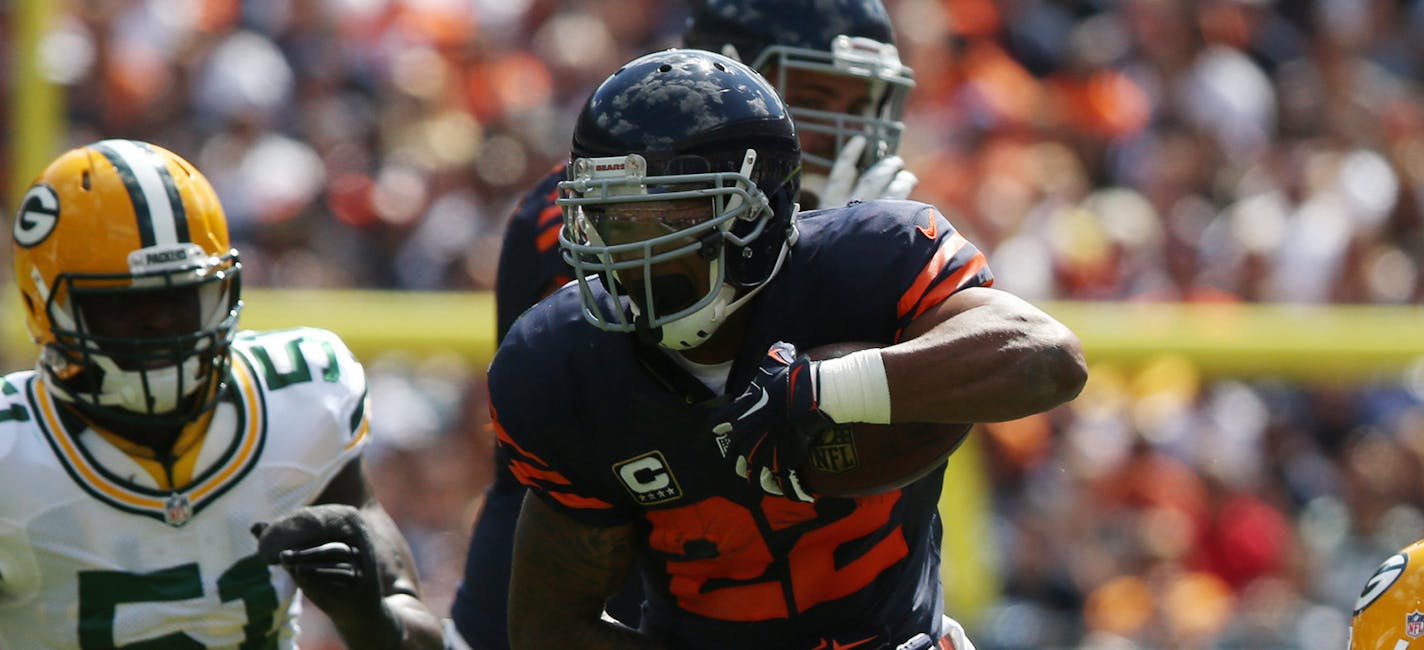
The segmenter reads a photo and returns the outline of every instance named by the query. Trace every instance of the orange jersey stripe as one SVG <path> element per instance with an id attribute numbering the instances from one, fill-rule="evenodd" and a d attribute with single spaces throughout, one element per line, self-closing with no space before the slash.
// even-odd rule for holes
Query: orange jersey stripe
<path id="1" fill-rule="evenodd" d="M 524 449 L 520 446 L 509 436 L 504 428 L 500 423 L 496 412 L 492 404 L 490 408 L 492 419 L 491 423 L 496 433 L 496 438 L 499 443 L 504 444 L 512 448 L 521 455 L 526 457 L 542 465 L 548 466 L 547 462 L 538 456 Z"/>
<path id="2" fill-rule="evenodd" d="M 558 236 L 561 229 L 561 225 L 556 227 L 551 227 L 541 232 L 536 238 L 536 248 L 538 252 L 543 253 L 549 251 L 558 244 Z"/>
<path id="3" fill-rule="evenodd" d="M 982 253 L 978 253 L 960 268 L 926 294 L 914 314 L 916 318 L 943 301 L 956 291 L 960 290 L 971 277 L 987 266 L 987 259 Z M 992 281 L 985 285 L 991 285 Z"/>
<path id="4" fill-rule="evenodd" d="M 534 482 L 540 482 L 561 485 L 571 485 L 571 481 L 559 473 L 552 470 L 540 469 L 529 463 L 516 459 L 511 459 L 509 465 L 511 472 L 524 483 L 532 486 Z"/>
<path id="5" fill-rule="evenodd" d="M 963 236 L 956 232 L 943 241 L 933 258 L 927 263 L 910 287 L 901 297 L 897 306 L 899 318 L 903 318 L 911 312 L 939 274 L 956 254 L 969 243 Z"/>
<path id="6" fill-rule="evenodd" d="M 562 208 L 552 203 L 557 197 L 557 189 L 551 193 L 548 198 L 551 204 L 544 209 L 539 215 L 536 221 L 537 225 L 542 228 L 546 228 L 554 224 L 562 221 L 563 212 Z"/>
<path id="7" fill-rule="evenodd" d="M 609 503 L 598 499 L 586 497 L 568 493 L 550 491 L 545 493 L 567 506 L 574 508 L 589 509 L 595 508 L 600 509 L 611 509 L 613 506 Z"/>
<path id="8" fill-rule="evenodd" d="M 568 492 L 548 489 L 548 484 L 565 485 L 572 484 L 569 480 L 556 472 L 549 470 L 542 470 L 520 460 L 514 459 L 509 462 L 509 470 L 521 483 L 547 494 L 566 506 L 586 509 L 591 508 L 606 509 L 613 508 L 612 504 L 599 499 L 577 495 Z"/>

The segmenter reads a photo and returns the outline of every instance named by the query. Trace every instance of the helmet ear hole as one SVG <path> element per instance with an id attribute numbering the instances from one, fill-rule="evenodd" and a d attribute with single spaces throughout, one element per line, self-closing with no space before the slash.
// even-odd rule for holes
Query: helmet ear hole
<path id="1" fill-rule="evenodd" d="M 90 173 L 87 169 L 82 173 L 81 180 L 81 185 L 84 190 L 88 191 L 92 190 L 92 178 Z"/>
<path id="2" fill-rule="evenodd" d="M 38 316 L 32 299 L 28 293 L 22 293 L 21 295 L 24 302 L 25 306 L 31 317 Z"/>

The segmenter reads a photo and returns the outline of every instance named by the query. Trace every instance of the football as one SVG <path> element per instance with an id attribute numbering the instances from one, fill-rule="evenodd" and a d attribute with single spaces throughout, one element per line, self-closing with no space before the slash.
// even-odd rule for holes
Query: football
<path id="1" fill-rule="evenodd" d="M 818 495 L 836 497 L 855 497 L 872 495 L 904 487 L 939 467 L 965 439 L 971 428 L 970 424 L 899 423 L 892 424 L 849 423 L 836 426 L 812 442 L 807 462 L 798 472 L 805 486 Z M 812 360 L 836 358 L 855 351 L 881 345 L 866 343 L 837 343 L 805 351 Z"/>

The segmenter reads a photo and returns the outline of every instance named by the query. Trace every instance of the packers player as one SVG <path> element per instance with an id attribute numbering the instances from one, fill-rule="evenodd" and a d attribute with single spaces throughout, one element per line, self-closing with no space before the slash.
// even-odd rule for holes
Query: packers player
<path id="1" fill-rule="evenodd" d="M 437 618 L 424 606 L 409 549 L 389 517 L 370 494 L 360 460 L 371 429 L 363 368 L 335 333 L 307 328 L 263 332 L 239 331 L 241 264 L 229 241 L 224 211 L 206 178 L 185 159 L 154 144 L 113 138 L 64 152 L 41 173 L 21 199 L 12 229 L 14 275 L 28 329 L 40 349 L 35 368 L 0 377 L 0 541 L 0 647 L 72 649 L 173 648 L 293 648 L 301 592 L 325 612 L 350 648 L 440 648 L 443 643 Z"/>
<path id="2" fill-rule="evenodd" d="M 1424 648 L 1424 595 L 1424 539 L 1407 546 L 1385 560 L 1366 582 L 1354 607 L 1349 642 L 1349 650 L 1408 650 L 1412 648 Z"/>
<path id="3" fill-rule="evenodd" d="M 706 0 L 693 9 L 681 38 L 685 46 L 726 54 L 745 62 L 768 78 L 785 99 L 798 126 L 805 164 L 800 201 L 804 208 L 841 205 L 853 199 L 906 198 L 918 182 L 897 153 L 903 129 L 902 119 L 907 92 L 914 86 L 912 71 L 900 61 L 889 16 L 880 0 Z M 502 462 L 497 462 L 494 482 L 487 492 L 467 554 L 464 577 L 452 607 L 452 619 L 460 634 L 475 648 L 507 649 L 505 606 L 514 524 L 525 492 Z M 574 278 L 557 245 L 563 214 L 555 204 L 558 183 L 568 178 L 565 164 L 559 164 L 521 199 L 508 223 L 499 261 L 497 280 L 497 340 L 501 340 L 516 318 L 534 303 Z M 615 618 L 636 625 L 641 595 L 633 583 L 608 605 Z"/>

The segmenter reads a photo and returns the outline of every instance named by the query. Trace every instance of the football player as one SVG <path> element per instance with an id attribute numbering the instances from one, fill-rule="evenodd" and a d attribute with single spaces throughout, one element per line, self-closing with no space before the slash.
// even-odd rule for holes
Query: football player
<path id="1" fill-rule="evenodd" d="M 509 603 L 512 648 L 891 648 L 926 634 L 942 648 L 971 648 L 960 627 L 943 616 L 937 512 L 943 471 L 931 471 L 906 486 L 855 499 L 818 496 L 798 479 L 812 440 L 836 423 L 975 422 L 1007 420 L 1041 412 L 1073 399 L 1087 378 L 1080 343 L 1066 327 L 1020 299 L 994 288 L 984 257 L 933 206 L 905 200 L 878 200 L 798 214 L 796 199 L 802 162 L 791 114 L 771 83 L 748 67 L 716 53 L 689 49 L 648 54 L 625 65 L 596 88 L 574 126 L 569 178 L 559 185 L 564 222 L 559 243 L 576 279 L 524 313 L 510 328 L 489 369 L 489 390 L 498 441 L 514 475 L 529 488 L 516 533 Z M 605 600 L 636 570 L 646 597 L 637 631 L 601 620 Z M 845 341 L 880 345 L 831 360 L 811 361 L 802 351 Z"/>
<path id="2" fill-rule="evenodd" d="M 1403 650 L 1424 646 L 1420 638 L 1424 633 L 1424 567 L 1424 539 L 1409 545 L 1385 560 L 1366 582 L 1354 606 L 1348 646 L 1350 650 Z"/>
<path id="3" fill-rule="evenodd" d="M 802 206 L 841 205 L 853 199 L 907 198 L 918 181 L 897 154 L 906 94 L 914 86 L 911 71 L 899 59 L 889 15 L 880 0 L 706 0 L 693 9 L 683 34 L 684 46 L 727 54 L 747 62 L 771 80 L 788 103 L 798 124 L 805 163 L 800 201 Z M 494 481 L 485 496 L 467 553 L 464 577 L 451 607 L 454 626 L 471 646 L 482 649 L 507 649 L 505 610 L 512 539 L 524 489 L 509 472 L 505 463 L 497 459 Z M 562 261 L 557 243 L 563 213 L 555 204 L 558 183 L 568 176 L 562 163 L 522 198 L 508 224 L 499 260 L 496 289 L 498 342 L 523 311 L 573 278 L 569 266 Z M 634 583 L 610 604 L 610 611 L 619 619 L 636 625 L 640 598 Z"/>
<path id="4" fill-rule="evenodd" d="M 41 348 L 36 368 L 0 377 L 0 576 L 0 647 L 69 649 L 158 648 L 295 648 L 301 593 L 328 615 L 349 648 L 441 648 L 440 621 L 424 605 L 409 549 L 395 525 L 369 492 L 360 457 L 370 429 L 364 369 L 335 334 L 307 328 L 263 332 L 239 331 L 241 268 L 219 200 L 205 177 L 183 158 L 150 143 L 115 138 L 64 152 L 41 173 L 22 198 L 12 231 L 14 273 L 30 335 Z"/>

